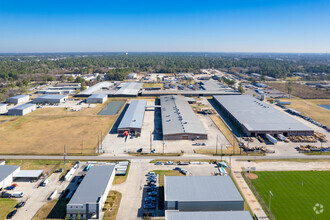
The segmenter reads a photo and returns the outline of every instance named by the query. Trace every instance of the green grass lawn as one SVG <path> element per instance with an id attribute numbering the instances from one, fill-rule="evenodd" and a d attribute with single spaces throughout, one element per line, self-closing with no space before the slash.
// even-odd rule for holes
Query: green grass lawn
<path id="1" fill-rule="evenodd" d="M 14 210 L 17 203 L 17 201 L 13 199 L 4 198 L 0 198 L 0 219 L 6 219 L 6 217 L 10 212 Z"/>
<path id="2" fill-rule="evenodd" d="M 254 172 L 258 175 L 258 179 L 251 180 L 253 185 L 261 196 L 265 204 L 269 205 L 269 191 L 272 191 L 273 195 L 271 201 L 271 211 L 276 219 L 288 219 L 292 220 L 297 219 L 319 220 L 326 219 L 330 219 L 330 171 L 280 171 L 275 172 Z M 316 204 L 322 204 L 324 212 L 320 214 L 316 214 L 313 209 Z"/>

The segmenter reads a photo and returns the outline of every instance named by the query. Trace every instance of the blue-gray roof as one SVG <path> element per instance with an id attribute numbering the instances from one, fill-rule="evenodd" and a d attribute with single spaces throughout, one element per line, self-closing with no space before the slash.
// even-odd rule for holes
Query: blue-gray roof
<path id="1" fill-rule="evenodd" d="M 23 98 L 27 96 L 30 96 L 28 95 L 18 95 L 14 96 L 7 99 L 18 99 Z"/>
<path id="2" fill-rule="evenodd" d="M 214 219 L 214 220 L 218 219 L 225 220 L 252 220 L 252 218 L 249 212 L 250 211 L 211 211 L 191 212 L 170 211 L 166 211 L 165 218 L 165 220 L 210 220 Z"/>
<path id="3" fill-rule="evenodd" d="M 118 127 L 118 129 L 133 128 L 141 128 L 143 123 L 144 113 L 145 115 L 145 110 L 147 102 L 146 100 L 133 100 L 129 105 L 126 111 L 124 116 L 121 121 Z"/>
<path id="4" fill-rule="evenodd" d="M 114 94 L 117 95 L 122 95 L 133 96 L 137 96 L 139 91 L 142 87 L 143 83 L 133 82 L 125 82 L 127 83 L 122 83 L 120 84 L 121 88 Z"/>
<path id="5" fill-rule="evenodd" d="M 88 99 L 97 98 L 104 99 L 102 98 L 106 97 L 108 96 L 105 94 L 92 94 L 92 95 L 87 98 Z"/>
<path id="6" fill-rule="evenodd" d="M 27 104 L 23 104 L 10 109 L 9 111 L 12 110 L 16 109 L 17 110 L 23 110 L 30 107 L 35 106 L 35 104 L 29 103 L 25 103 Z"/>
<path id="7" fill-rule="evenodd" d="M 228 201 L 244 201 L 240 194 L 233 182 L 230 176 L 165 176 L 165 183 L 164 181 L 165 189 L 165 201 Z"/>
<path id="8" fill-rule="evenodd" d="M 102 82 L 100 82 L 94 85 L 83 91 L 82 91 L 77 95 L 90 95 L 97 92 L 97 93 L 101 91 L 98 90 L 101 90 L 103 88 L 108 88 L 114 85 L 113 84 L 113 83 L 106 81 Z"/>
<path id="9" fill-rule="evenodd" d="M 249 131 L 310 131 L 314 131 L 312 129 L 293 118 L 276 109 L 271 106 L 248 95 L 228 95 L 226 96 L 214 96 L 215 100 L 219 102 L 233 117 Z"/>
<path id="10" fill-rule="evenodd" d="M 19 168 L 19 166 L 9 165 L 0 165 L 0 182 L 2 181 L 15 171 L 15 170 Z"/>
<path id="11" fill-rule="evenodd" d="M 99 197 L 103 195 L 113 172 L 115 172 L 115 166 L 113 165 L 104 165 L 100 166 L 92 166 L 86 175 L 76 191 L 68 204 L 69 205 L 73 205 L 91 203 L 95 203 L 97 202 Z"/>
<path id="12" fill-rule="evenodd" d="M 164 135 L 179 134 L 185 133 L 194 134 L 207 134 L 203 126 L 184 97 L 182 96 L 170 95 L 168 96 L 161 96 L 160 98 L 161 106 L 162 128 Z"/>

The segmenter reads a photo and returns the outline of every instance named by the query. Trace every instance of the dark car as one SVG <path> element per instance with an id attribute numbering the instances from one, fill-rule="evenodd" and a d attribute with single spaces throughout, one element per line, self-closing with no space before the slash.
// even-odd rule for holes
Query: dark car
<path id="1" fill-rule="evenodd" d="M 17 212 L 17 209 L 14 210 L 7 215 L 7 219 L 11 219 Z"/>
<path id="2" fill-rule="evenodd" d="M 143 150 L 144 149 L 140 148 L 136 151 L 139 153 L 141 153 Z"/>
<path id="3" fill-rule="evenodd" d="M 20 208 L 24 206 L 25 204 L 25 202 L 19 202 L 16 206 L 16 208 Z"/>
<path id="4" fill-rule="evenodd" d="M 15 186 L 9 186 L 4 189 L 8 190 L 12 190 L 15 189 Z"/>

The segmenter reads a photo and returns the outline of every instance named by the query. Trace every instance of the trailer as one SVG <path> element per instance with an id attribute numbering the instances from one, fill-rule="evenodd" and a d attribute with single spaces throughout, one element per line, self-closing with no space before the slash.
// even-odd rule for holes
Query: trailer
<path id="1" fill-rule="evenodd" d="M 277 134 L 277 138 L 282 141 L 286 141 L 284 140 L 286 139 L 284 135 L 280 134 Z"/>
<path id="2" fill-rule="evenodd" d="M 84 171 L 88 171 L 91 167 L 93 165 L 90 164 L 88 165 L 84 168 Z"/>
<path id="3" fill-rule="evenodd" d="M 271 143 L 276 144 L 277 142 L 276 138 L 275 138 L 269 134 L 266 134 L 265 136 Z"/>
<path id="4" fill-rule="evenodd" d="M 57 194 L 57 190 L 55 190 L 55 191 L 51 193 L 51 194 L 48 198 L 48 200 L 53 200 Z"/>

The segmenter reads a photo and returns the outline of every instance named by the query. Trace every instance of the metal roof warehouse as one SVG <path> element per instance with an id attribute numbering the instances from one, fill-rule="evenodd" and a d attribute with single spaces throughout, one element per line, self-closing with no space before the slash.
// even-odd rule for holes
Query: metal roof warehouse
<path id="1" fill-rule="evenodd" d="M 190 212 L 170 211 L 166 211 L 165 218 L 165 220 L 199 220 L 206 219 L 210 220 L 211 219 L 232 220 L 252 220 L 252 218 L 249 212 L 250 211 L 210 211 Z"/>
<path id="2" fill-rule="evenodd" d="M 225 112 L 227 116 L 239 125 L 246 135 L 253 136 L 267 134 L 282 134 L 286 136 L 295 135 L 313 135 L 313 130 L 295 119 L 276 109 L 271 106 L 248 95 L 230 95 L 226 96 L 214 96 L 215 101 L 219 104 L 220 108 Z"/>
<path id="3" fill-rule="evenodd" d="M 161 108 L 162 125 L 163 135 L 163 139 L 166 140 L 197 139 L 207 139 L 207 134 L 201 123 L 186 100 L 184 96 L 178 96 L 173 95 L 169 96 L 160 96 Z"/>
<path id="4" fill-rule="evenodd" d="M 32 102 L 35 103 L 61 103 L 66 101 L 68 97 L 67 95 L 42 95 L 34 99 L 33 100 Z"/>
<path id="5" fill-rule="evenodd" d="M 118 133 L 122 133 L 126 131 L 130 133 L 134 132 L 135 133 L 140 133 L 141 131 L 142 126 L 147 102 L 146 100 L 132 100 L 127 109 L 124 116 L 121 121 L 118 127 Z"/>
<path id="6" fill-rule="evenodd" d="M 22 116 L 29 113 L 34 111 L 35 109 L 36 111 L 36 104 L 28 103 L 24 104 L 23 104 L 10 109 L 9 109 L 7 114 L 10 115 L 17 115 Z"/>
<path id="7" fill-rule="evenodd" d="M 142 87 L 143 83 L 131 82 L 127 82 L 125 83 L 121 83 L 120 85 L 120 89 L 113 95 L 118 96 L 137 96 Z"/>

